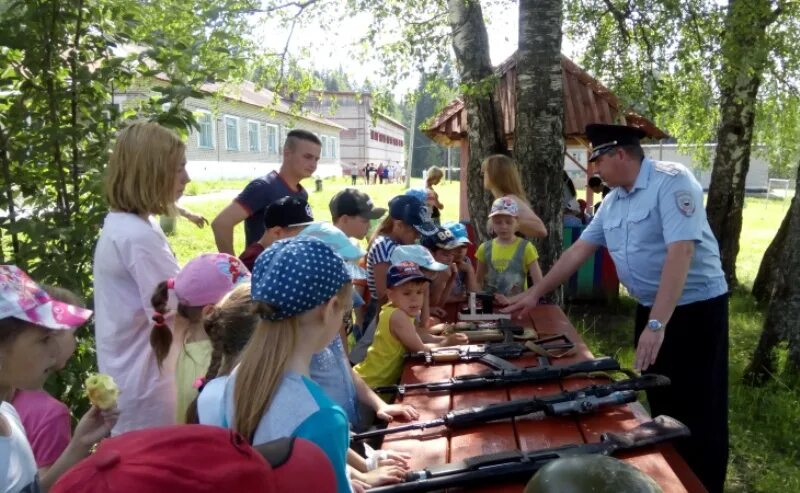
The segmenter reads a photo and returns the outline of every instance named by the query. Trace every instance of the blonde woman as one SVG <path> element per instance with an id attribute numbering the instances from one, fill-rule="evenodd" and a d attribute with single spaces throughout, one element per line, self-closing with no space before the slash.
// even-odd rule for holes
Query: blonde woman
<path id="1" fill-rule="evenodd" d="M 150 300 L 156 287 L 163 279 L 175 277 L 179 271 L 179 266 L 161 229 L 152 216 L 172 213 L 177 200 L 190 180 L 186 170 L 185 145 L 175 133 L 154 123 L 134 123 L 120 133 L 112 152 L 106 172 L 104 192 L 110 211 L 106 216 L 94 255 L 95 321 L 99 371 L 111 375 L 120 387 L 119 407 L 124 410 L 112 433 L 116 435 L 137 429 L 174 424 L 176 419 L 176 393 L 174 379 L 174 358 L 165 362 L 161 371 L 149 342 L 152 319 L 163 320 L 164 314 L 155 314 Z"/>
<path id="2" fill-rule="evenodd" d="M 490 156 L 483 161 L 481 167 L 484 178 L 484 187 L 491 192 L 495 199 L 506 197 L 514 199 L 518 207 L 518 230 L 525 238 L 546 237 L 548 233 L 546 226 L 533 210 L 525 197 L 517 165 L 513 159 L 504 155 L 498 154 Z M 487 227 L 491 230 L 490 222 Z"/>
<path id="3" fill-rule="evenodd" d="M 440 221 L 441 211 L 444 206 L 439 200 L 436 192 L 433 187 L 441 182 L 444 174 L 441 168 L 434 166 L 429 168 L 426 177 L 426 187 L 427 197 L 426 204 L 431 210 L 431 219 L 436 225 L 440 225 Z"/>

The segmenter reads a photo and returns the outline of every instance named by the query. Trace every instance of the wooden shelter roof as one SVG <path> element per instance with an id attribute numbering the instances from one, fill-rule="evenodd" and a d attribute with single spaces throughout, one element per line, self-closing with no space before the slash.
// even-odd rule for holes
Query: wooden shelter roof
<path id="1" fill-rule="evenodd" d="M 562 54 L 561 59 L 565 103 L 564 114 L 564 130 L 567 141 L 586 143 L 584 132 L 585 126 L 590 123 L 606 123 L 625 124 L 641 128 L 647 132 L 648 137 L 656 139 L 666 138 L 668 135 L 645 117 L 630 111 L 621 111 L 619 100 L 610 90 L 567 57 Z M 453 145 L 458 141 L 466 137 L 467 120 L 463 100 L 457 99 L 446 106 L 422 131 L 430 138 L 443 145 Z M 504 133 L 508 142 L 513 142 L 516 112 L 517 55 L 516 53 L 497 67 L 496 71 L 501 78 L 496 89 L 496 95 L 501 107 Z"/>

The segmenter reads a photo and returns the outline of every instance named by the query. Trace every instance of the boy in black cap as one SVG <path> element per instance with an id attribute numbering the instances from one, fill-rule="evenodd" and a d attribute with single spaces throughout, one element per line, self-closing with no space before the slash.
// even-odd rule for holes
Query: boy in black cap
<path id="1" fill-rule="evenodd" d="M 638 128 L 616 125 L 593 124 L 586 127 L 586 133 L 593 145 L 590 161 L 594 162 L 598 174 L 612 189 L 593 220 L 542 280 L 525 293 L 514 297 L 503 311 L 523 316 L 545 294 L 564 282 L 601 246 L 607 247 L 616 267 L 620 281 L 637 300 L 634 341 L 636 346 L 635 369 L 666 375 L 672 381 L 669 387 L 646 391 L 652 415 L 665 414 L 680 420 L 690 428 L 693 436 L 676 442 L 676 447 L 710 493 L 723 492 L 728 456 L 728 287 L 721 266 L 718 243 L 711 230 L 703 204 L 703 189 L 691 172 L 680 163 L 657 161 L 645 157 L 638 140 L 646 134 Z"/>
<path id="2" fill-rule="evenodd" d="M 368 195 L 354 188 L 346 188 L 333 196 L 329 204 L 333 224 L 341 230 L 349 237 L 363 240 L 369 231 L 370 221 L 380 219 L 388 211 L 384 208 L 376 208 Z"/>
<path id="3" fill-rule="evenodd" d="M 307 201 L 299 197 L 293 196 L 286 196 L 269 205 L 266 209 L 264 215 L 264 221 L 265 231 L 260 239 L 246 248 L 238 258 L 251 270 L 258 256 L 275 241 L 296 236 L 308 225 L 314 222 L 311 208 Z"/>

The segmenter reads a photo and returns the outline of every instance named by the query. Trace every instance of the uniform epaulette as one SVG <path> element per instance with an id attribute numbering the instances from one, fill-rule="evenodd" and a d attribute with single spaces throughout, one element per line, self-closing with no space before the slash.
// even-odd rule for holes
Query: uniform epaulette
<path id="1" fill-rule="evenodd" d="M 664 173 L 670 176 L 675 176 L 681 171 L 674 163 L 661 161 L 656 161 L 654 164 L 654 168 L 656 171 Z"/>

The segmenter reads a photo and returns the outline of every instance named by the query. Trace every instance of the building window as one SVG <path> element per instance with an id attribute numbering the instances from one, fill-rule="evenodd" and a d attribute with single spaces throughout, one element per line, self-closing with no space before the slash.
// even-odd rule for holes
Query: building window
<path id="1" fill-rule="evenodd" d="M 240 118 L 226 115 L 224 117 L 226 141 L 226 150 L 237 151 L 239 150 L 239 131 L 238 127 Z"/>
<path id="2" fill-rule="evenodd" d="M 260 137 L 260 125 L 258 121 L 248 120 L 248 133 L 249 151 L 254 152 L 261 152 Z"/>
<path id="3" fill-rule="evenodd" d="M 329 157 L 332 158 L 336 158 L 337 156 L 338 138 L 336 137 L 329 137 L 328 141 L 329 147 L 330 145 L 329 153 Z"/>
<path id="4" fill-rule="evenodd" d="M 321 146 L 321 158 L 326 158 L 330 157 L 328 150 L 328 147 L 329 137 L 325 135 L 320 135 L 322 136 L 317 136 L 320 138 Z"/>
<path id="5" fill-rule="evenodd" d="M 199 110 L 197 118 L 198 128 L 198 148 L 213 149 L 214 147 L 214 120 L 210 112 L 202 110 Z"/>
<path id="6" fill-rule="evenodd" d="M 272 124 L 266 124 L 267 146 L 267 151 L 269 155 L 277 155 L 280 147 L 279 142 L 279 126 Z"/>
<path id="7" fill-rule="evenodd" d="M 281 126 L 280 131 L 280 142 L 279 140 L 280 150 L 282 151 L 285 144 L 286 139 L 291 129 L 285 126 Z"/>

